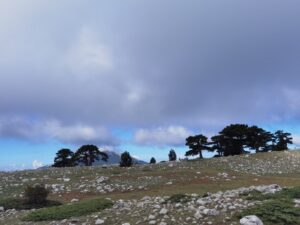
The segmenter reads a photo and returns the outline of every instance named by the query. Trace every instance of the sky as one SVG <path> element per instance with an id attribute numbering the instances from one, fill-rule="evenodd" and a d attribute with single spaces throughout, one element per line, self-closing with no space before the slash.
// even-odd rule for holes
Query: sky
<path id="1" fill-rule="evenodd" d="M 97 144 L 100 148 L 121 152 L 126 150 L 140 159 L 148 161 L 153 156 L 160 160 L 166 160 L 169 149 L 174 148 L 182 158 L 187 149 L 184 145 L 186 136 L 202 133 L 211 136 L 230 123 L 243 123 L 260 126 L 270 131 L 281 129 L 293 133 L 295 145 L 300 145 L 300 13 L 300 2 L 295 0 L 255 0 L 251 1 L 229 0 L 186 1 L 180 0 L 105 0 L 101 1 L 93 0 L 1 0 L 0 5 L 0 170 L 34 168 L 52 163 L 56 152 L 61 148 L 70 148 L 74 151 L 84 144 Z"/>

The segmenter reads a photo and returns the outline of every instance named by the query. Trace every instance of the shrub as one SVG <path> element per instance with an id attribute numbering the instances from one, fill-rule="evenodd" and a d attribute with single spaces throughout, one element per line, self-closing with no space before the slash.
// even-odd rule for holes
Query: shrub
<path id="1" fill-rule="evenodd" d="M 169 197 L 166 201 L 166 202 L 177 203 L 181 202 L 184 203 L 189 201 L 190 199 L 190 197 L 185 194 L 179 193 L 180 194 L 175 194 Z"/>
<path id="2" fill-rule="evenodd" d="M 30 204 L 43 204 L 47 202 L 47 198 L 49 193 L 49 189 L 48 191 L 44 186 L 45 185 L 36 184 L 38 185 L 31 186 L 27 186 L 27 187 L 25 190 L 25 203 Z"/>

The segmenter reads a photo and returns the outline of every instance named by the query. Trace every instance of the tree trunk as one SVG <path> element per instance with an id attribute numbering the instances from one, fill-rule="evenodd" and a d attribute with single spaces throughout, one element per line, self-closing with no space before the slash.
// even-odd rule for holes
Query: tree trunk
<path id="1" fill-rule="evenodd" d="M 201 149 L 199 153 L 200 159 L 203 159 L 202 151 Z"/>

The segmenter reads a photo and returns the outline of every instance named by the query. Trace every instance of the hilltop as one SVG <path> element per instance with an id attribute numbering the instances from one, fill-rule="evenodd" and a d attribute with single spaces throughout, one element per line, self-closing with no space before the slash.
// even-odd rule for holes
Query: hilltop
<path id="1" fill-rule="evenodd" d="M 264 153 L 178 162 L 170 162 L 151 165 L 137 165 L 129 168 L 111 167 L 103 168 L 99 166 L 66 168 L 50 168 L 43 170 L 37 170 L 10 172 L 0 172 L 0 199 L 16 198 L 23 195 L 25 186 L 40 183 L 45 184 L 47 188 L 51 189 L 50 199 L 67 204 L 71 202 L 79 207 L 81 203 L 96 198 L 106 199 L 112 202 L 112 207 L 94 212 L 88 215 L 80 216 L 72 216 L 71 218 L 38 222 L 21 221 L 23 217 L 30 214 L 31 210 L 8 210 L 0 212 L 0 224 L 60 224 L 64 225 L 71 224 L 129 224 L 156 224 L 160 225 L 183 224 L 239 224 L 238 213 L 257 205 L 259 201 L 249 198 L 254 193 L 272 193 L 280 191 L 286 187 L 295 187 L 300 186 L 300 151 L 285 151 L 279 152 Z M 35 211 L 45 216 L 44 212 Z"/>

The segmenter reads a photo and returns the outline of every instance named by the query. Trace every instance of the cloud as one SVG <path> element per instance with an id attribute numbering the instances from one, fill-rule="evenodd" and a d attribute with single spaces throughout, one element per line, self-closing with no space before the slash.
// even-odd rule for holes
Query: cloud
<path id="1" fill-rule="evenodd" d="M 106 128 L 99 126 L 90 126 L 81 124 L 69 125 L 62 125 L 59 121 L 55 120 L 43 120 L 31 121 L 25 118 L 16 117 L 14 118 L 4 118 L 0 119 L 0 137 L 9 138 L 15 138 L 27 140 L 35 142 L 40 142 L 44 140 L 55 140 L 59 141 L 63 143 L 72 144 L 87 144 L 89 143 L 105 145 L 116 145 L 118 142 L 117 138 L 112 135 Z"/>
<path id="2" fill-rule="evenodd" d="M 165 128 L 160 127 L 155 129 L 138 129 L 134 135 L 134 142 L 140 145 L 163 146 L 169 146 L 167 145 L 175 146 L 182 145 L 187 137 L 192 134 L 192 132 L 183 127 L 179 126 L 171 126 L 167 127 L 163 127 Z"/>
<path id="3" fill-rule="evenodd" d="M 32 162 L 32 166 L 34 170 L 35 169 L 39 168 L 43 166 L 43 163 L 37 160 L 35 160 Z"/>
<path id="4" fill-rule="evenodd" d="M 293 144 L 297 146 L 298 147 L 300 147 L 300 135 L 294 135 L 292 136 L 293 138 Z"/>
<path id="5" fill-rule="evenodd" d="M 109 143 L 114 142 L 109 131 L 115 128 L 130 129 L 137 129 L 139 143 L 165 144 L 151 132 L 151 127 L 160 127 L 165 130 L 173 124 L 179 124 L 190 129 L 214 133 L 229 123 L 269 124 L 278 123 L 289 123 L 300 120 L 300 110 L 297 91 L 300 84 L 300 42 L 300 16 L 299 12 L 300 2 L 272 0 L 260 1 L 229 1 L 185 2 L 177 0 L 163 2 L 156 0 L 150 2 L 133 0 L 126 2 L 118 0 L 113 4 L 108 1 L 73 1 L 67 0 L 63 2 L 30 0 L 25 2 L 14 0 L 1 3 L 0 12 L 0 117 L 14 116 L 26 119 L 20 121 L 13 119 L 6 122 L 2 121 L 2 136 L 33 139 L 46 136 L 65 142 L 101 141 Z M 164 137 L 165 143 L 176 144 L 177 142 Z M 42 118 L 42 121 L 35 122 L 30 118 Z M 171 131 L 163 131 L 175 136 Z"/>

